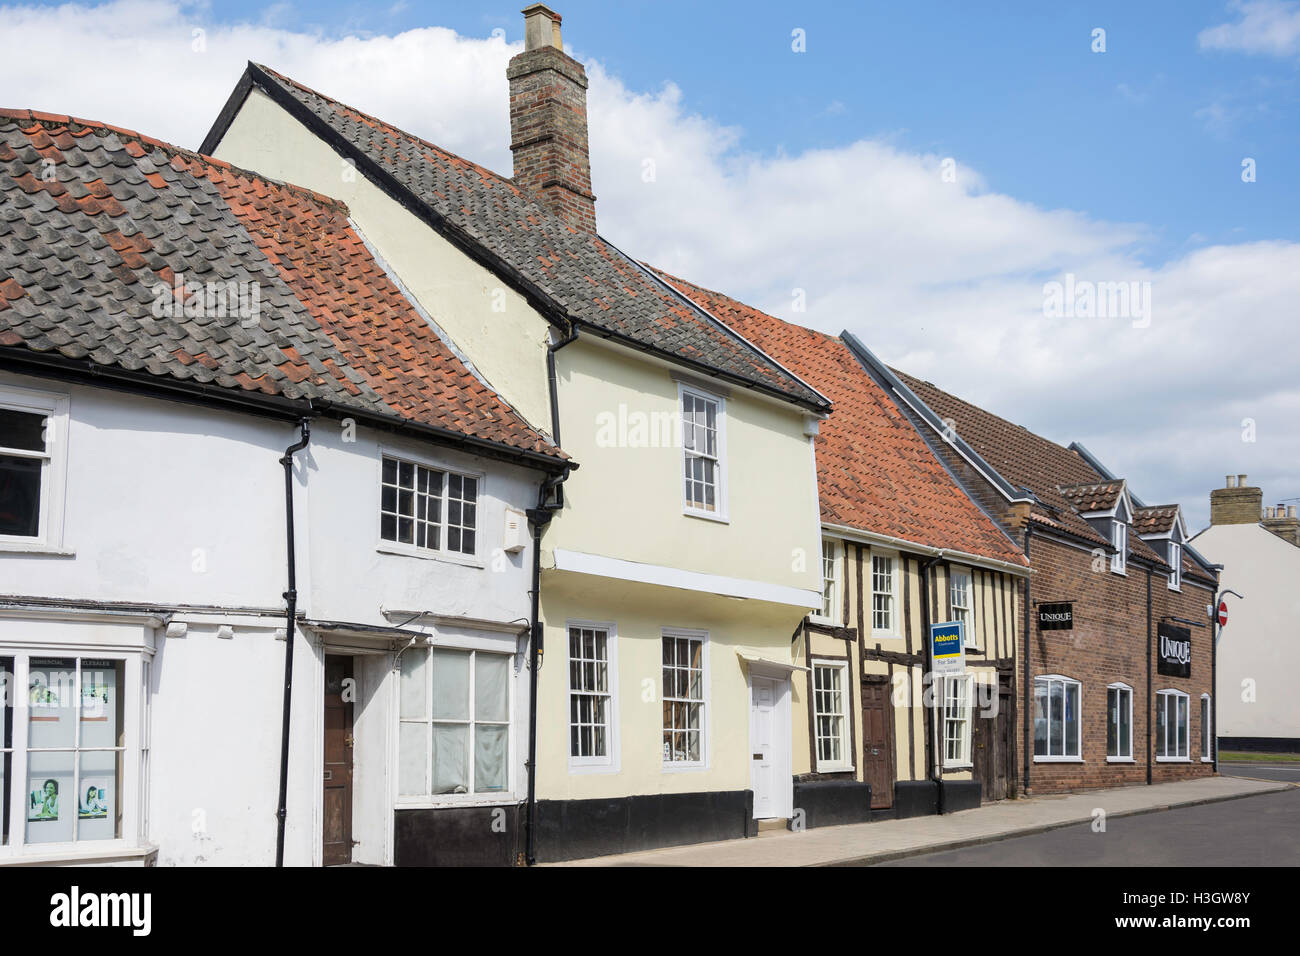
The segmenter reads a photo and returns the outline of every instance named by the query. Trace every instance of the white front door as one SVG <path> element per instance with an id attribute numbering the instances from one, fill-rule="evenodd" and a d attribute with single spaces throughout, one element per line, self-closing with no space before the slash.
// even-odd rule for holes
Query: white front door
<path id="1" fill-rule="evenodd" d="M 782 804 L 777 791 L 779 758 L 778 731 L 778 681 L 755 676 L 751 678 L 751 785 L 754 796 L 754 817 L 758 820 L 778 816 Z"/>

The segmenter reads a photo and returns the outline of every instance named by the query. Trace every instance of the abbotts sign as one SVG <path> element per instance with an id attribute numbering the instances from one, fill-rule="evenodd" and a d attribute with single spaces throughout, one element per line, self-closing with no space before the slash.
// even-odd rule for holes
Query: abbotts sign
<path id="1" fill-rule="evenodd" d="M 1038 624 L 1040 630 L 1073 629 L 1073 607 L 1072 602 L 1061 602 L 1059 603 L 1046 603 L 1038 605 Z"/>
<path id="2" fill-rule="evenodd" d="M 1191 645 L 1190 630 L 1162 622 L 1158 626 L 1158 674 L 1180 677 L 1190 677 Z"/>

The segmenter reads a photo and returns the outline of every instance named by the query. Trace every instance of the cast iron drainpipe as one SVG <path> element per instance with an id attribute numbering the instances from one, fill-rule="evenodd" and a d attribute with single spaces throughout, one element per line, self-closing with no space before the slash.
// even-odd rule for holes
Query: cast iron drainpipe
<path id="1" fill-rule="evenodd" d="M 1027 575 L 1024 580 L 1023 623 L 1022 697 L 1023 701 L 1023 780 L 1022 797 L 1027 796 L 1031 785 L 1030 780 L 1032 756 L 1030 721 L 1032 712 L 1030 695 L 1032 690 L 1030 657 L 1031 641 L 1031 578 Z M 1030 541 L 1032 534 L 1032 527 L 1026 518 L 1023 549 L 1026 559 L 1030 560 Z"/>
<path id="2" fill-rule="evenodd" d="M 932 711 L 934 707 L 934 696 L 933 651 L 930 630 L 930 596 L 932 587 L 929 570 L 942 560 L 942 555 L 936 555 L 919 567 L 919 573 L 922 602 L 923 635 L 926 651 L 926 671 L 930 678 L 931 705 L 923 710 L 923 716 L 928 718 L 926 732 L 927 747 L 930 751 L 929 774 L 936 784 L 936 808 L 938 815 L 943 813 L 943 798 L 942 777 L 936 732 L 936 722 Z"/>
<path id="3" fill-rule="evenodd" d="M 555 353 L 576 341 L 579 335 L 578 326 L 571 321 L 567 336 L 563 339 L 547 346 L 546 360 L 550 409 L 552 428 L 552 442 L 562 448 Z M 561 477 L 559 482 L 555 484 L 556 492 L 555 507 L 562 507 L 564 502 L 562 483 L 565 477 Z M 539 502 L 539 508 L 543 506 L 544 502 Z"/>
<path id="4" fill-rule="evenodd" d="M 296 562 L 294 528 L 293 465 L 295 453 L 305 448 L 310 440 L 310 420 L 305 417 L 299 421 L 300 439 L 286 449 L 284 454 L 279 460 L 284 469 L 285 487 L 287 560 L 287 589 L 283 595 L 286 601 L 285 636 L 286 641 L 280 765 L 277 819 L 276 867 L 284 866 L 284 855 L 291 714 L 292 673 L 296 627 L 297 593 L 296 588 Z"/>
<path id="5" fill-rule="evenodd" d="M 1146 678 L 1145 727 L 1147 739 L 1146 755 L 1146 785 L 1153 785 L 1153 760 L 1156 744 L 1152 730 L 1152 722 L 1154 706 L 1153 695 L 1152 655 L 1154 636 L 1152 630 L 1152 578 L 1153 570 L 1149 565 L 1146 572 L 1146 606 L 1147 626 L 1146 649 Z"/>
<path id="6" fill-rule="evenodd" d="M 543 637 L 540 619 L 540 562 L 542 534 L 553 517 L 553 510 L 561 505 L 547 503 L 551 490 L 560 488 L 568 475 L 568 469 L 563 473 L 545 480 L 540 487 L 538 506 L 526 513 L 533 530 L 533 561 L 529 655 L 529 691 L 528 788 L 526 815 L 526 837 L 525 860 L 527 866 L 535 865 L 536 764 L 538 676 L 543 650 Z M 558 417 L 555 424 L 558 429 Z"/>

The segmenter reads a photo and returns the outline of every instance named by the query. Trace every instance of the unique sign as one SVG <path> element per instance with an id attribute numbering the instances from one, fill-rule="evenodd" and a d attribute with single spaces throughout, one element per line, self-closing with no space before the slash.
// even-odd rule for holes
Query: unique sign
<path id="1" fill-rule="evenodd" d="M 1218 608 L 1218 622 L 1221 627 L 1226 625 L 1228 621 L 1228 608 L 1225 601 L 1221 601 Z"/>
<path id="2" fill-rule="evenodd" d="M 1073 629 L 1073 607 L 1072 602 L 1038 604 L 1038 622 L 1040 630 Z"/>
<path id="3" fill-rule="evenodd" d="M 1191 676 L 1191 635 L 1189 629 L 1162 622 L 1158 626 L 1158 663 L 1157 670 L 1159 674 L 1186 678 Z"/>
<path id="4" fill-rule="evenodd" d="M 933 673 L 938 674 L 953 674 L 965 672 L 964 648 L 965 644 L 964 623 L 957 621 L 932 624 L 930 631 Z"/>

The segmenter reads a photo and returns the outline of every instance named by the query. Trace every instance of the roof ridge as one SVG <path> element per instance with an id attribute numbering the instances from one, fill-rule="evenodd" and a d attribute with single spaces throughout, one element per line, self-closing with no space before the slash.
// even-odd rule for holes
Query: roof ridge
<path id="1" fill-rule="evenodd" d="M 243 178 L 268 184 L 309 198 L 319 203 L 347 213 L 349 208 L 343 201 L 303 186 L 275 179 L 252 170 L 236 166 L 224 160 L 106 122 L 28 109 L 11 109 L 0 107 L 0 124 L 6 120 L 34 122 L 47 128 L 64 128 L 113 133 L 119 137 L 161 150 L 173 158 L 179 157 L 214 170 L 226 171 Z"/>

